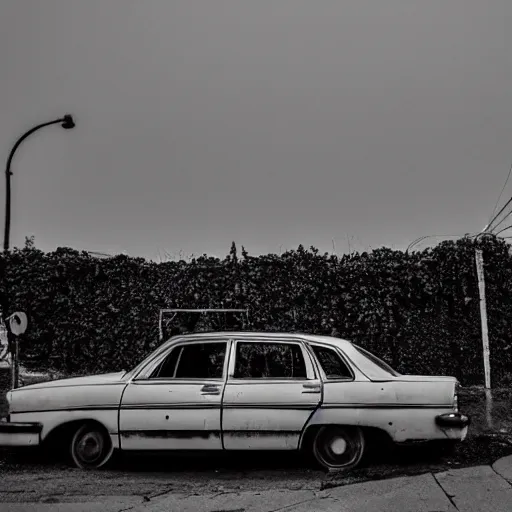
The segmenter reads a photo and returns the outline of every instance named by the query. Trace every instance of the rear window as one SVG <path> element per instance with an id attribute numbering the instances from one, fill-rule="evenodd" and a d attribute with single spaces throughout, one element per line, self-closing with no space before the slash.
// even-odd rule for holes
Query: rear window
<path id="1" fill-rule="evenodd" d="M 335 350 L 329 348 L 316 345 L 311 345 L 313 351 L 325 374 L 328 379 L 352 379 L 352 374 L 348 367 Z"/>
<path id="2" fill-rule="evenodd" d="M 379 369 L 384 371 L 392 376 L 397 377 L 401 375 L 385 362 L 373 354 L 359 346 L 352 344 L 353 348 L 368 360 L 374 365 L 378 367 Z"/>

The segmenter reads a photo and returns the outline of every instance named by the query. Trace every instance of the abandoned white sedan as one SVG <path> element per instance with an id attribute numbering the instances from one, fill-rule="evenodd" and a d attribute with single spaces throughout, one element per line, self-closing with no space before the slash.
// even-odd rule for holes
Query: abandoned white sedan
<path id="1" fill-rule="evenodd" d="M 107 463 L 115 450 L 129 451 L 150 450 L 309 450 L 324 468 L 351 469 L 360 462 L 368 440 L 375 434 L 380 434 L 397 443 L 436 440 L 462 441 L 467 433 L 470 418 L 458 412 L 457 391 L 459 382 L 453 377 L 400 375 L 380 359 L 348 341 L 330 337 L 295 334 L 247 333 L 226 332 L 185 335 L 171 338 L 132 371 L 59 380 L 31 385 L 8 391 L 9 415 L 6 422 L 0 422 L 0 446 L 30 446 L 53 442 L 66 446 L 75 465 L 84 469 L 101 467 Z"/>

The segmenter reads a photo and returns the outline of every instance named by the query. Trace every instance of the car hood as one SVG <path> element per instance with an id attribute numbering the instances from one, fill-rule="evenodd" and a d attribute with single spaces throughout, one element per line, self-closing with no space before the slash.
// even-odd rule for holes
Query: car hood
<path id="1" fill-rule="evenodd" d="M 13 392 L 26 390 L 59 387 L 78 386 L 82 386 L 104 384 L 119 382 L 122 382 L 123 376 L 127 373 L 124 371 L 119 372 L 95 375 L 78 377 L 60 379 L 33 384 L 12 390 Z"/>

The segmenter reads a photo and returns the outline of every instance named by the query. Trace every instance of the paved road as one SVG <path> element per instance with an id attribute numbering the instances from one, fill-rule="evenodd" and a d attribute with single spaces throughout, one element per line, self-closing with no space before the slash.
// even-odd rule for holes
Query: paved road
<path id="1" fill-rule="evenodd" d="M 130 455 L 119 457 L 111 468 L 92 472 L 82 471 L 61 463 L 53 463 L 33 451 L 0 451 L 0 502 L 20 501 L 63 500 L 70 496 L 125 496 L 150 497 L 169 492 L 184 493 L 212 493 L 232 491 L 263 491 L 271 489 L 293 490 L 304 489 L 318 490 L 322 488 L 389 476 L 421 473 L 433 468 L 442 469 L 453 467 L 448 464 L 439 465 L 437 459 L 428 460 L 429 453 L 416 449 L 409 448 L 394 455 L 384 452 L 376 453 L 367 460 L 366 468 L 346 476 L 332 475 L 316 469 L 309 461 L 297 454 L 291 453 L 261 452 L 236 455 L 176 455 L 140 456 Z"/>
<path id="2" fill-rule="evenodd" d="M 30 455 L 13 454 L 0 460 L 0 503 L 16 502 L 21 503 L 31 502 L 50 503 L 77 501 L 91 502 L 98 499 L 104 501 L 108 496 L 112 502 L 123 498 L 126 503 L 141 503 L 145 498 L 151 498 L 171 492 L 192 495 L 196 493 L 207 493 L 211 494 L 242 491 L 266 491 L 272 489 L 294 490 L 303 489 L 314 489 L 319 490 L 327 475 L 321 471 L 309 468 L 305 462 L 295 455 L 287 456 L 272 454 L 256 455 L 251 461 L 247 458 L 207 457 L 193 456 L 168 459 L 162 456 L 148 457 L 131 456 L 126 459 L 117 461 L 113 468 L 99 471 L 86 472 L 60 464 L 50 463 Z M 0 504 L 0 511 L 5 509 Z"/>
<path id="3" fill-rule="evenodd" d="M 311 511 L 336 512 L 479 512 L 486 510 L 497 512 L 510 512 L 512 500 L 512 457 L 507 457 L 490 466 L 483 466 L 376 481 L 372 481 L 325 490 L 311 489 L 279 489 L 280 481 L 271 482 L 271 489 L 236 490 L 220 489 L 213 492 L 206 487 L 192 492 L 180 492 L 174 489 L 169 481 L 167 492 L 163 483 L 161 491 L 150 496 L 120 495 L 112 494 L 115 477 L 102 482 L 100 478 L 87 476 L 83 482 L 89 486 L 96 482 L 99 491 L 103 487 L 112 490 L 109 496 L 79 494 L 72 496 L 68 492 L 36 502 L 5 502 L 0 505 L 2 512 L 189 512 L 307 512 Z M 17 489 L 23 494 L 24 486 L 33 482 L 33 476 L 29 476 L 28 480 L 20 480 Z M 127 481 L 136 486 L 140 485 L 140 479 L 127 476 Z M 160 485 L 152 480 L 153 475 L 145 475 L 150 477 L 145 486 Z M 65 478 L 59 485 L 65 485 Z M 15 478 L 8 482 L 13 485 Z"/>
<path id="4" fill-rule="evenodd" d="M 506 481 L 496 481 L 497 474 L 487 465 L 471 480 L 468 476 L 453 478 L 450 471 L 434 462 L 419 459 L 394 465 L 373 462 L 363 475 L 344 477 L 326 474 L 308 467 L 306 461 L 295 455 L 269 453 L 260 453 L 242 457 L 226 457 L 176 456 L 172 458 L 132 456 L 119 460 L 112 469 L 86 472 L 62 464 L 50 463 L 34 455 L 18 453 L 0 455 L 0 512 L 65 511 L 110 512 L 150 510 L 209 512 L 213 511 L 244 512 L 263 510 L 273 511 L 293 505 L 298 510 L 360 510 L 356 508 L 339 508 L 339 499 L 355 506 L 362 492 L 377 509 L 379 493 L 384 492 L 389 502 L 406 503 L 404 496 L 411 492 L 424 497 L 425 508 L 405 508 L 408 512 L 433 511 L 456 511 L 447 495 L 456 495 L 461 504 L 468 507 L 475 502 L 470 493 L 478 481 L 484 482 L 484 489 L 491 489 L 492 499 L 512 499 Z M 402 475 L 406 473 L 419 476 L 346 485 L 386 475 Z M 509 477 L 512 481 L 512 457 L 509 466 Z M 492 512 L 502 512 L 498 505 L 493 505 Z M 474 469 L 463 469 L 458 471 L 474 471 Z M 304 508 L 314 503 L 314 508 Z"/>

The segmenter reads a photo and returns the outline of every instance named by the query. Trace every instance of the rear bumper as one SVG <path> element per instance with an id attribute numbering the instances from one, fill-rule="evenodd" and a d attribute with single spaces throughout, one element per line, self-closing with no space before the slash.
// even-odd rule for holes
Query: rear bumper
<path id="1" fill-rule="evenodd" d="M 40 445 L 41 441 L 41 433 L 43 426 L 38 423 L 24 423 L 0 422 L 0 446 L 7 447 L 27 447 Z"/>
<path id="2" fill-rule="evenodd" d="M 470 425 L 471 421 L 469 416 L 456 412 L 452 412 L 436 416 L 435 420 L 437 425 L 442 428 L 447 428 L 462 429 L 466 428 Z"/>

